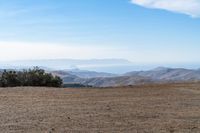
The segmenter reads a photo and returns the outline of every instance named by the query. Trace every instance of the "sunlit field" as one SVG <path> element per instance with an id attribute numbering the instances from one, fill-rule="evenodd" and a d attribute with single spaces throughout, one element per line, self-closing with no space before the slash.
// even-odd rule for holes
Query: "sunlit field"
<path id="1" fill-rule="evenodd" d="M 42 132 L 53 133 L 61 133 L 70 132 L 77 133 L 81 132 L 88 133 L 92 133 L 96 132 L 103 133 L 107 132 L 110 133 L 122 132 L 131 133 L 171 133 L 176 132 L 187 133 L 191 132 L 196 133 L 200 132 L 200 84 L 189 84 L 176 84 L 154 85 L 137 86 L 133 87 L 109 88 L 102 89 L 98 88 L 73 89 L 67 88 L 35 88 L 31 87 L 19 88 L 0 88 L 0 132 L 6 132 L 25 133 L 29 132 L 36 133 Z"/>

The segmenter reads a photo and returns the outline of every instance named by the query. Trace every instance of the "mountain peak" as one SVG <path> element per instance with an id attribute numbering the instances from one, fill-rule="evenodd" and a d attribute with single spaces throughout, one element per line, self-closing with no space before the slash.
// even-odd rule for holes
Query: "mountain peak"
<path id="1" fill-rule="evenodd" d="M 158 67 L 152 70 L 154 71 L 158 71 L 169 70 L 171 68 L 165 67 L 160 67 L 162 66 Z"/>

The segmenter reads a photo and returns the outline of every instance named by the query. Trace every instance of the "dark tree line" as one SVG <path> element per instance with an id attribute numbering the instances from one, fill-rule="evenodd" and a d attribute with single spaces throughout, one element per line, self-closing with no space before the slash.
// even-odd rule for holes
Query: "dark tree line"
<path id="1" fill-rule="evenodd" d="M 33 69 L 26 70 L 20 71 L 10 71 L 4 70 L 0 77 L 0 87 L 8 87 L 25 86 L 38 86 L 55 87 L 61 87 L 62 85 L 62 79 L 60 77 L 56 76 L 54 76 L 50 73 L 46 73 L 44 70 L 37 67 L 36 67 Z"/>

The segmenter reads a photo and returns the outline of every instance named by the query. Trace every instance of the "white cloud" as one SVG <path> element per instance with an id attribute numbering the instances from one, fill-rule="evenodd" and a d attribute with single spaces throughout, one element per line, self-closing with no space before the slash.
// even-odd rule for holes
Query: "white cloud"
<path id="1" fill-rule="evenodd" d="M 200 0 L 131 0 L 132 3 L 135 4 L 148 8 L 159 9 L 161 9 L 174 12 L 180 13 L 192 16 L 193 17 L 200 17 Z"/>

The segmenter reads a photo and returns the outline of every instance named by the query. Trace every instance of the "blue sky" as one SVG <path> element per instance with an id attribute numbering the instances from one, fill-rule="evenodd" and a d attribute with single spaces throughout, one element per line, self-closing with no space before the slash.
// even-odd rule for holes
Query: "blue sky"
<path id="1" fill-rule="evenodd" d="M 0 60 L 42 59 L 45 58 L 73 58 L 80 59 L 103 58 L 123 58 L 138 63 L 192 63 L 199 62 L 200 58 L 199 49 L 200 51 L 200 2 L 197 0 L 185 0 L 186 2 L 179 0 L 164 0 L 139 0 L 66 0 L 0 0 Z"/>

